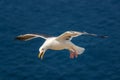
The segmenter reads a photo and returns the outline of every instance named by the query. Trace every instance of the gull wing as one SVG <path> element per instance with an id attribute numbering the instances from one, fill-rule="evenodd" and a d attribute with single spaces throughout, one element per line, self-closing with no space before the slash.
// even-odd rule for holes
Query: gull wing
<path id="1" fill-rule="evenodd" d="M 42 34 L 23 34 L 25 35 L 20 35 L 16 37 L 16 39 L 25 41 L 30 40 L 36 38 L 41 38 L 46 39 L 50 37 L 50 36 Z"/>
<path id="2" fill-rule="evenodd" d="M 85 32 L 81 32 L 73 31 L 67 31 L 65 32 L 56 38 L 58 40 L 70 40 L 74 37 L 81 36 L 79 35 L 85 34 Z"/>

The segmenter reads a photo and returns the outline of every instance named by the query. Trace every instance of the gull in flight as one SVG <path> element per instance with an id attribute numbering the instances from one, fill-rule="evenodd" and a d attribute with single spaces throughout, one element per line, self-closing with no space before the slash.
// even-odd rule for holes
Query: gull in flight
<path id="1" fill-rule="evenodd" d="M 43 59 L 44 53 L 45 55 L 46 50 L 50 49 L 55 50 L 61 50 L 65 49 L 69 50 L 70 54 L 70 58 L 73 58 L 71 59 L 79 57 L 77 56 L 81 54 L 85 51 L 85 48 L 81 47 L 78 46 L 71 42 L 72 38 L 75 37 L 82 35 L 86 35 L 98 37 L 105 38 L 108 36 L 99 36 L 95 34 L 91 34 L 86 32 L 70 31 L 67 31 L 62 34 L 56 37 L 51 37 L 46 35 L 40 34 L 26 34 L 17 36 L 16 39 L 26 41 L 36 38 L 41 38 L 45 39 L 45 41 L 41 47 L 39 48 L 39 52 L 38 57 L 42 59 Z"/>

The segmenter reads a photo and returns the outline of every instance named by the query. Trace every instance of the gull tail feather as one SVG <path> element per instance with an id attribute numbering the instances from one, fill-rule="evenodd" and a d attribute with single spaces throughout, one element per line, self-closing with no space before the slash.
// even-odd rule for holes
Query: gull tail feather
<path id="1" fill-rule="evenodd" d="M 78 55 L 81 55 L 85 50 L 85 48 L 77 46 L 75 46 L 76 52 L 77 50 Z"/>

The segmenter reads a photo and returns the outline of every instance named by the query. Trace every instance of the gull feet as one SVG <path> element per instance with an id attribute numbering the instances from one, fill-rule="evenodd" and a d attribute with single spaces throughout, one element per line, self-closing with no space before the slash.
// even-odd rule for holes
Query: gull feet
<path id="1" fill-rule="evenodd" d="M 73 59 L 78 57 L 78 54 L 75 52 L 71 52 L 70 54 L 70 58 Z"/>

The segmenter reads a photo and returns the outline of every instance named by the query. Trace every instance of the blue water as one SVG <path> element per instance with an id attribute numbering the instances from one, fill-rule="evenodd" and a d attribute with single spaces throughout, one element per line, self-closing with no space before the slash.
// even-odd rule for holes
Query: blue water
<path id="1" fill-rule="evenodd" d="M 120 0 L 0 0 L 0 80 L 120 80 Z M 36 39 L 26 42 L 15 40 L 15 37 L 21 34 L 30 33 L 43 33 L 55 36 L 59 35 L 67 30 L 86 31 L 91 33 L 95 33 L 101 35 L 107 35 L 110 37 L 106 39 L 94 38 L 96 37 L 80 36 L 71 40 L 79 46 L 86 48 L 86 51 L 76 59 L 69 59 L 69 51 L 65 50 L 60 51 L 56 51 L 48 50 L 45 55 L 43 60 L 38 59 L 37 55 L 39 51 L 38 50 L 44 41 L 43 39 Z"/>

